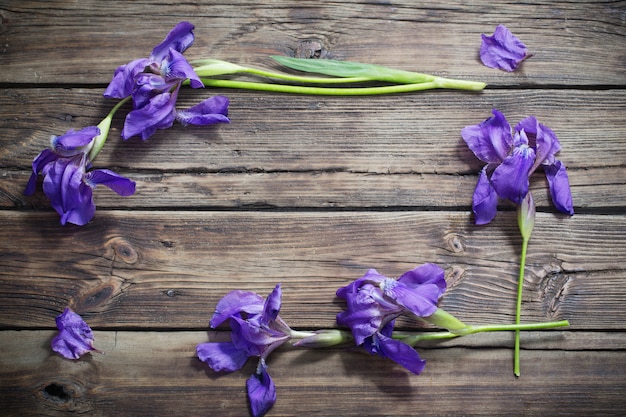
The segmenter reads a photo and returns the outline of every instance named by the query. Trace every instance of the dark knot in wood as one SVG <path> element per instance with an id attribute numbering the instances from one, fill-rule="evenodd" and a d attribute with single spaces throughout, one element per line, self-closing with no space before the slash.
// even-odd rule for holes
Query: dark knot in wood
<path id="1" fill-rule="evenodd" d="M 102 284 L 88 290 L 79 296 L 73 307 L 78 311 L 88 311 L 93 310 L 94 307 L 102 305 L 112 298 L 116 291 L 116 287 L 112 284 Z"/>
<path id="2" fill-rule="evenodd" d="M 303 40 L 298 43 L 294 52 L 294 57 L 299 58 L 307 58 L 305 59 L 318 58 L 322 59 L 326 58 L 330 58 L 330 53 L 326 48 L 321 40 L 315 39 L 309 39 L 307 40 Z"/>
<path id="3" fill-rule="evenodd" d="M 460 253 L 465 251 L 465 246 L 462 237 L 457 234 L 453 233 L 449 233 L 444 238 L 446 242 L 448 250 L 454 253 Z"/>
<path id="4" fill-rule="evenodd" d="M 115 237 L 110 239 L 106 244 L 113 249 L 114 256 L 114 260 L 119 260 L 124 263 L 129 264 L 133 264 L 137 263 L 139 259 L 139 255 L 135 248 L 129 242 L 124 239 L 120 237 Z"/>

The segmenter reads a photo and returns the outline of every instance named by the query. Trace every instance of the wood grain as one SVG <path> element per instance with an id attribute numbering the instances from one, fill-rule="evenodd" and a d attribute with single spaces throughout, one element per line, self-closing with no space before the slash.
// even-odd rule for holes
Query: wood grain
<path id="1" fill-rule="evenodd" d="M 118 328 L 204 328 L 218 299 L 234 288 L 250 290 L 266 295 L 279 281 L 284 285 L 284 316 L 296 327 L 309 326 L 333 327 L 335 315 L 341 308 L 334 296 L 336 290 L 374 267 L 387 276 L 397 276 L 423 262 L 436 262 L 446 269 L 449 289 L 441 305 L 470 323 L 512 322 L 520 242 L 514 213 L 501 213 L 489 227 L 474 227 L 467 212 L 182 212 L 173 213 L 165 211 L 99 212 L 94 222 L 86 227 L 61 227 L 56 224 L 56 214 L 6 213 L 0 235 L 3 270 L 0 274 L 1 326 L 49 327 L 53 319 L 66 305 L 89 318 L 94 325 Z M 626 315 L 620 307 L 626 300 L 623 259 L 626 253 L 624 216 L 577 216 L 566 218 L 540 213 L 529 251 L 523 312 L 526 321 L 571 320 L 573 328 L 622 329 Z M 11 244 L 11 236 L 20 236 L 18 247 Z"/>
<path id="2" fill-rule="evenodd" d="M 271 412 L 271 416 L 336 415 L 348 416 L 405 415 L 511 415 L 538 416 L 545 415 L 544 403 L 536 398 L 549 399 L 554 415 L 589 415 L 598 412 L 606 416 L 621 416 L 625 402 L 623 392 L 626 386 L 623 350 L 523 350 L 523 375 L 518 381 L 510 372 L 511 348 L 493 347 L 473 348 L 451 347 L 445 349 L 419 348 L 420 354 L 428 362 L 425 371 L 419 376 L 412 375 L 390 361 L 340 349 L 312 351 L 282 348 L 269 358 L 269 371 L 277 387 L 278 400 Z M 36 416 L 41 415 L 59 416 L 80 413 L 96 416 L 181 415 L 206 415 L 237 416 L 246 415 L 245 381 L 257 365 L 251 359 L 241 371 L 230 374 L 214 374 L 195 357 L 195 345 L 211 340 L 205 332 L 95 332 L 98 345 L 106 355 L 90 355 L 77 362 L 64 360 L 50 351 L 47 346 L 54 333 L 46 331 L 12 332 L 1 348 L 0 365 L 0 402 L 8 415 Z M 378 398 L 363 408 L 364 398 Z M 549 338 L 560 333 L 552 331 L 542 337 Z"/>
<path id="3" fill-rule="evenodd" d="M 626 46 L 625 1 L 466 2 L 380 1 L 135 1 L 0 1 L 0 402 L 2 416 L 248 416 L 245 382 L 257 364 L 251 359 L 239 373 L 215 374 L 195 357 L 197 343 L 228 339 L 226 327 L 208 331 L 208 322 L 220 297 L 235 288 L 265 295 L 280 281 L 283 289 L 281 316 L 292 327 L 305 330 L 335 327 L 335 316 L 343 307 L 334 292 L 372 267 L 392 278 L 426 261 L 444 267 L 448 288 L 439 305 L 470 324 L 513 323 L 521 241 L 513 206 L 503 202 L 494 223 L 475 227 L 470 211 L 472 191 L 482 165 L 461 140 L 460 129 L 488 118 L 495 107 L 513 124 L 531 114 L 555 131 L 563 147 L 557 157 L 567 165 L 576 212 L 572 218 L 555 213 L 543 176 L 538 172 L 530 183 L 539 211 L 529 248 L 523 289 L 522 322 L 569 319 L 568 328 L 522 333 L 521 378 L 512 376 L 513 333 L 497 332 L 421 344 L 416 349 L 428 363 L 423 375 L 415 376 L 393 362 L 348 349 L 300 350 L 284 345 L 268 358 L 269 371 L 278 388 L 278 400 L 268 416 L 621 416 L 626 408 L 626 270 Z M 95 193 L 98 212 L 86 227 L 62 226 L 40 189 L 34 196 L 23 196 L 33 158 L 48 145 L 50 136 L 97 124 L 116 102 L 101 96 L 116 67 L 144 56 L 182 19 L 195 24 L 196 43 L 184 53 L 188 59 L 214 57 L 245 65 L 278 68 L 267 56 L 274 54 L 359 61 L 489 83 L 480 94 L 444 90 L 385 96 L 352 98 L 298 96 L 223 89 L 182 90 L 177 105 L 184 109 L 215 93 L 229 96 L 231 123 L 204 128 L 175 126 L 145 141 L 118 139 L 128 105 L 116 115 L 108 142 L 93 164 L 97 168 L 109 168 L 137 181 L 137 194 L 123 199 L 101 186 Z M 106 352 L 70 362 L 50 351 L 56 316 L 69 305 L 95 329 L 96 346 Z M 478 57 L 481 33 L 491 34 L 497 24 L 506 24 L 534 54 L 513 74 L 484 67 Z M 413 320 L 399 318 L 396 327 L 405 331 L 429 331 Z"/>
<path id="4" fill-rule="evenodd" d="M 493 107 L 503 111 L 513 126 L 521 119 L 533 115 L 556 133 L 563 147 L 558 156 L 570 170 L 590 170 L 596 168 L 623 168 L 626 164 L 626 145 L 622 135 L 626 129 L 625 90 L 520 90 L 487 90 L 479 94 L 441 91 L 367 98 L 342 98 L 299 96 L 250 92 L 184 90 L 178 101 L 180 108 L 188 107 L 215 93 L 226 94 L 231 102 L 229 113 L 232 123 L 205 127 L 176 125 L 170 129 L 158 132 L 144 143 L 138 137 L 123 141 L 118 137 L 127 108 L 114 123 L 108 142 L 94 164 L 128 170 L 214 172 L 297 172 L 306 171 L 377 173 L 458 174 L 477 173 L 483 164 L 469 150 L 461 138 L 461 131 L 465 126 L 479 123 L 491 116 Z M 0 122 L 0 166 L 29 169 L 33 158 L 44 148 L 48 147 L 51 135 L 98 124 L 116 101 L 102 98 L 102 89 L 5 89 L 0 97 L 0 106 L 5 116 Z"/>
<path id="5" fill-rule="evenodd" d="M 390 2 L 322 2 L 304 4 L 290 0 L 254 3 L 239 0 L 223 2 L 173 4 L 163 0 L 134 5 L 124 1 L 110 1 L 105 4 L 96 0 L 76 2 L 58 1 L 45 3 L 19 0 L 6 3 L 0 10 L 2 19 L 1 42 L 5 69 L 0 76 L 0 82 L 23 83 L 105 83 L 110 79 L 113 69 L 134 59 L 146 56 L 164 37 L 164 33 L 181 20 L 188 20 L 196 25 L 196 42 L 186 55 L 190 58 L 217 58 L 245 65 L 271 66 L 268 55 L 294 55 L 298 52 L 305 54 L 311 42 L 319 44 L 319 54 L 340 59 L 375 63 L 405 69 L 466 79 L 476 79 L 497 85 L 618 85 L 624 83 L 624 61 L 626 54 L 623 1 L 587 2 L 554 1 L 542 3 L 483 1 L 478 5 L 460 1 L 447 2 L 445 7 L 407 0 Z M 505 24 L 525 43 L 534 55 L 516 73 L 510 74 L 492 70 L 483 66 L 478 57 L 481 33 L 491 34 L 497 24 Z M 606 46 L 611 44 L 611 53 L 606 53 Z"/>

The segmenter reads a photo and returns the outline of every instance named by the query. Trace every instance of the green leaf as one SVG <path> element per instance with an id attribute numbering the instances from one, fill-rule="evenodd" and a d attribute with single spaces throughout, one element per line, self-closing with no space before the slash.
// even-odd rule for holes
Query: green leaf
<path id="1" fill-rule="evenodd" d="M 400 84 L 413 84 L 434 81 L 437 77 L 432 75 L 394 69 L 377 65 L 347 61 L 343 61 L 320 59 L 306 59 L 281 56 L 272 56 L 270 57 L 283 66 L 293 69 L 305 72 L 322 74 L 339 77 L 362 77 L 370 80 L 385 81 Z"/>

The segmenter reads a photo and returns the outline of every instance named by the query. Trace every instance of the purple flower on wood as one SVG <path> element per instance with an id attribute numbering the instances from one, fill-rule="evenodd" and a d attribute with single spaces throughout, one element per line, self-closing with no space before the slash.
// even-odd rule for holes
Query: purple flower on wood
<path id="1" fill-rule="evenodd" d="M 403 314 L 426 318 L 436 312 L 438 299 L 445 293 L 446 285 L 443 269 L 433 264 L 424 264 L 404 274 L 396 280 L 383 276 L 373 269 L 369 270 L 365 275 L 337 291 L 337 296 L 347 301 L 347 309 L 337 315 L 337 324 L 350 327 L 357 346 L 361 346 L 369 353 L 392 359 L 417 375 L 424 369 L 425 363 L 413 348 L 391 337 L 395 319 Z"/>
<path id="2" fill-rule="evenodd" d="M 93 189 L 101 183 L 122 196 L 132 195 L 135 191 L 135 182 L 106 169 L 101 169 L 89 171 L 91 164 L 88 156 L 96 136 L 100 135 L 100 129 L 94 125 L 78 131 L 70 130 L 64 135 L 51 137 L 51 149 L 44 149 L 32 162 L 32 173 L 24 193 L 31 196 L 35 191 L 38 174 L 44 175 L 43 186 L 43 191 L 50 201 L 52 206 L 61 217 L 60 221 L 63 226 L 68 222 L 78 225 L 83 225 L 89 222 L 95 214 L 95 204 L 93 200 Z"/>
<path id="3" fill-rule="evenodd" d="M 560 149 L 560 144 L 554 132 L 546 126 L 541 124 L 532 116 L 525 118 L 512 129 L 502 113 L 494 108 L 493 116 L 478 124 L 465 127 L 461 133 L 463 139 L 478 159 L 486 163 L 480 173 L 473 197 L 473 209 L 476 224 L 487 224 L 495 217 L 499 198 L 507 199 L 519 206 L 528 193 L 530 177 L 538 167 L 543 167 L 547 177 L 553 202 L 559 211 L 572 215 L 574 213 L 568 177 L 564 164 L 554 156 Z"/>
<path id="4" fill-rule="evenodd" d="M 484 65 L 491 68 L 499 69 L 511 72 L 518 68 L 521 62 L 530 56 L 526 46 L 515 36 L 511 32 L 508 28 L 503 25 L 498 25 L 493 35 L 489 36 L 482 34 L 482 41 L 480 49 L 480 58 Z"/>
<path id="5" fill-rule="evenodd" d="M 229 293 L 218 302 L 215 312 L 210 322 L 210 327 L 215 328 L 227 320 L 230 320 L 231 332 L 231 341 L 202 343 L 197 346 L 197 354 L 200 360 L 208 364 L 210 368 L 217 372 L 222 371 L 231 372 L 242 368 L 249 357 L 259 357 L 259 363 L 256 371 L 247 382 L 247 388 L 253 416 L 261 416 L 269 410 L 276 400 L 276 390 L 273 382 L 267 372 L 266 359 L 273 350 L 291 339 L 291 330 L 278 314 L 281 306 L 281 291 L 279 283 L 265 301 L 258 294 L 251 292 L 236 290 Z"/>
<path id="6" fill-rule="evenodd" d="M 104 353 L 93 347 L 94 339 L 93 333 L 91 329 L 83 320 L 80 316 L 68 308 L 65 308 L 64 312 L 56 318 L 56 324 L 59 331 L 58 335 L 54 337 L 51 343 L 52 350 L 58 353 L 68 359 L 78 359 L 85 354 L 92 351 Z"/>
<path id="7" fill-rule="evenodd" d="M 166 129 L 172 126 L 175 120 L 179 120 L 182 124 L 207 125 L 221 122 L 228 123 L 228 98 L 221 96 L 212 97 L 189 109 L 177 111 L 176 104 L 179 89 L 184 81 L 189 80 L 192 89 L 205 87 L 202 82 L 182 53 L 193 44 L 194 38 L 193 32 L 194 26 L 188 22 L 179 22 L 162 42 L 154 48 L 149 57 L 135 60 L 116 69 L 112 80 L 104 93 L 104 97 L 122 99 L 132 95 L 133 109 L 127 116 L 122 133 L 124 139 L 139 135 L 144 141 L 155 133 L 156 129 Z"/>

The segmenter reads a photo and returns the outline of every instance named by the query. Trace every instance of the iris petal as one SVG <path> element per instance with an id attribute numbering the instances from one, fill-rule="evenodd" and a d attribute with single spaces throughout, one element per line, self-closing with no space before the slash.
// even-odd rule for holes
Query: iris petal
<path id="1" fill-rule="evenodd" d="M 83 355 L 90 351 L 98 351 L 93 347 L 94 337 L 91 329 L 80 316 L 68 308 L 65 308 L 64 312 L 56 318 L 56 325 L 59 330 L 59 334 L 53 338 L 51 344 L 52 350 L 69 359 L 78 359 Z"/>
<path id="2" fill-rule="evenodd" d="M 500 163 L 506 158 L 513 146 L 513 139 L 510 126 L 503 114 L 497 110 L 493 109 L 493 116 L 489 118 L 477 125 L 468 126 L 463 129 L 461 133 L 462 137 L 477 158 L 487 163 Z"/>
<path id="3" fill-rule="evenodd" d="M 107 87 L 104 93 L 104 97 L 122 99 L 128 96 L 133 92 L 135 85 L 135 79 L 139 73 L 140 73 L 150 64 L 150 60 L 146 58 L 141 58 L 124 65 L 120 66 L 115 70 L 113 78 Z"/>
<path id="4" fill-rule="evenodd" d="M 233 315 L 243 312 L 250 314 L 259 314 L 262 312 L 264 303 L 263 298 L 259 295 L 253 292 L 237 290 L 234 290 L 225 295 L 218 303 L 213 316 L 210 321 L 210 327 L 215 328 Z"/>
<path id="5" fill-rule="evenodd" d="M 255 417 L 260 417 L 266 414 L 276 401 L 276 386 L 267 372 L 267 367 L 262 360 L 256 373 L 249 378 L 246 383 L 248 396 L 250 403 L 252 414 Z"/>
<path id="6" fill-rule="evenodd" d="M 416 288 L 410 288 L 400 282 L 396 281 L 398 284 L 387 290 L 384 291 L 386 296 L 392 299 L 398 304 L 402 306 L 414 314 L 419 317 L 431 316 L 437 309 L 437 302 L 440 296 L 443 292 L 437 285 L 429 284 L 422 285 Z"/>
<path id="7" fill-rule="evenodd" d="M 184 125 L 190 124 L 197 125 L 208 125 L 218 123 L 228 123 L 231 121 L 227 118 L 229 99 L 223 96 L 213 96 L 188 109 L 177 111 L 177 120 Z"/>
<path id="8" fill-rule="evenodd" d="M 493 35 L 489 36 L 482 34 L 482 41 L 480 49 L 480 58 L 484 65 L 491 68 L 499 69 L 511 72 L 518 68 L 522 61 L 529 57 L 528 51 L 525 45 L 503 25 L 498 25 L 495 30 Z"/>
<path id="9" fill-rule="evenodd" d="M 443 269 L 437 265 L 432 263 L 427 263 L 417 267 L 412 270 L 408 271 L 399 277 L 398 281 L 403 283 L 411 288 L 417 288 L 421 285 L 426 284 L 433 284 L 440 288 L 442 294 L 446 288 L 446 282 L 444 276 L 445 274 Z"/>
<path id="10" fill-rule="evenodd" d="M 148 139 L 158 129 L 165 129 L 171 127 L 175 119 L 175 100 L 170 92 L 157 95 L 153 98 L 142 108 L 131 111 L 126 117 L 122 133 L 122 137 L 126 139 L 139 134 L 143 140 Z"/>
<path id="11" fill-rule="evenodd" d="M 556 208 L 560 211 L 567 214 L 572 215 L 574 214 L 571 191 L 567 172 L 564 165 L 561 161 L 556 160 L 552 165 L 544 165 L 544 170 L 548 179 L 551 196 Z"/>
<path id="12" fill-rule="evenodd" d="M 163 61 L 161 68 L 161 72 L 163 76 L 168 82 L 175 81 L 182 81 L 189 79 L 192 88 L 200 88 L 204 87 L 203 83 L 193 69 L 193 68 L 182 54 L 173 49 L 170 49 L 167 59 Z"/>
<path id="13" fill-rule="evenodd" d="M 163 61 L 169 52 L 170 48 L 182 53 L 194 43 L 194 36 L 193 31 L 195 26 L 189 22 L 184 21 L 179 23 L 171 30 L 163 41 L 153 49 L 150 58 L 151 60 L 160 62 Z"/>
<path id="14" fill-rule="evenodd" d="M 472 206 L 476 224 L 481 225 L 491 222 L 497 213 L 498 195 L 492 185 L 488 177 L 485 169 L 482 169 L 473 196 Z"/>
<path id="15" fill-rule="evenodd" d="M 425 369 L 426 361 L 422 360 L 416 350 L 410 346 L 402 342 L 378 333 L 378 336 L 379 355 L 390 359 L 401 365 L 414 374 L 419 374 Z"/>
<path id="16" fill-rule="evenodd" d="M 511 154 L 495 169 L 491 177 L 491 182 L 499 197 L 508 199 L 517 205 L 519 205 L 526 195 L 528 191 L 529 183 L 529 173 L 534 161 L 534 150 L 526 145 L 522 145 L 515 148 Z"/>
<path id="17" fill-rule="evenodd" d="M 208 364 L 210 368 L 217 372 L 225 371 L 228 372 L 232 372 L 241 369 L 247 360 L 248 356 L 246 352 L 238 348 L 231 342 L 211 342 L 197 345 L 196 351 L 199 359 Z"/>
<path id="18" fill-rule="evenodd" d="M 134 194 L 135 190 L 135 182 L 112 171 L 104 169 L 90 171 L 85 175 L 84 180 L 89 186 L 94 187 L 101 184 L 109 188 L 121 196 L 128 196 Z"/>

